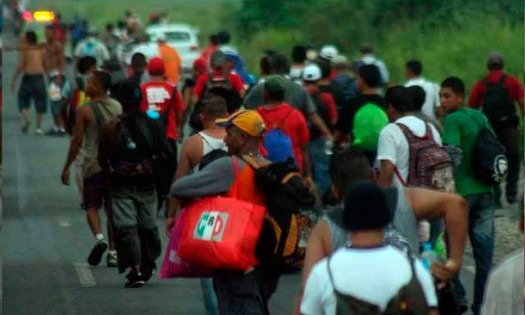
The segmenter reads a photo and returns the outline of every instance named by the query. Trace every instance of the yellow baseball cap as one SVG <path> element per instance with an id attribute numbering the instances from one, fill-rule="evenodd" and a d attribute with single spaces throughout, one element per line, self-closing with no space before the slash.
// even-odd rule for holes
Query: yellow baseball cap
<path id="1" fill-rule="evenodd" d="M 241 110 L 236 112 L 229 117 L 225 119 L 217 119 L 215 122 L 218 126 L 223 127 L 228 127 L 235 126 L 248 134 L 253 137 L 261 137 L 265 130 L 265 126 L 264 122 L 262 118 L 256 111 L 252 110 Z"/>

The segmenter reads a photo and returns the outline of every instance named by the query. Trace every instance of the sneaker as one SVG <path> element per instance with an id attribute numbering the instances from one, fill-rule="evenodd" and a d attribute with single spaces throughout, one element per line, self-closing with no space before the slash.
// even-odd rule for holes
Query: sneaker
<path id="1" fill-rule="evenodd" d="M 26 121 L 22 123 L 21 129 L 22 133 L 27 134 L 28 131 L 30 126 L 30 122 L 31 121 L 27 120 Z"/>
<path id="2" fill-rule="evenodd" d="M 107 266 L 108 267 L 118 267 L 118 262 L 117 253 L 108 253 L 106 258 Z"/>
<path id="3" fill-rule="evenodd" d="M 144 281 L 147 282 L 149 281 L 155 272 L 156 270 L 156 265 L 153 261 L 152 263 L 146 264 L 144 264 L 141 268 L 143 275 Z"/>
<path id="4" fill-rule="evenodd" d="M 44 132 L 40 129 L 36 129 L 36 134 L 39 135 L 44 135 Z"/>
<path id="5" fill-rule="evenodd" d="M 141 287 L 146 284 L 145 283 L 143 274 L 139 272 L 137 273 L 138 272 L 131 271 L 126 277 L 128 280 L 125 285 L 126 288 L 137 288 Z"/>
<path id="6" fill-rule="evenodd" d="M 89 256 L 88 259 L 88 263 L 92 266 L 97 266 L 100 262 L 104 253 L 108 247 L 108 245 L 105 241 L 99 240 L 101 241 L 97 241 L 97 242 L 91 251 Z"/>

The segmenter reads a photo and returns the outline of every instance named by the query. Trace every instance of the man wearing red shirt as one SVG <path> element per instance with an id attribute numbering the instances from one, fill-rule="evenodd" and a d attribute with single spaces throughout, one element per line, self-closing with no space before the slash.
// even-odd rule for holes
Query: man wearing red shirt
<path id="1" fill-rule="evenodd" d="M 306 121 L 302 113 L 298 110 L 284 102 L 285 96 L 285 82 L 283 78 L 278 76 L 269 76 L 264 84 L 264 98 L 267 105 L 262 106 L 257 108 L 257 112 L 261 115 L 265 123 L 267 130 L 274 128 L 280 128 L 289 136 L 292 142 L 294 156 L 298 167 L 311 187 L 313 182 L 312 178 L 310 158 L 308 150 L 308 145 L 310 141 L 309 132 Z"/>
<path id="2" fill-rule="evenodd" d="M 230 73 L 225 73 L 225 68 L 226 59 L 224 53 L 219 50 L 215 50 L 211 56 L 210 65 L 212 69 L 211 73 L 204 74 L 199 77 L 196 83 L 194 91 L 194 96 L 192 102 L 194 104 L 198 103 L 203 98 L 207 96 L 206 93 L 212 81 L 221 81 L 226 78 L 229 82 L 232 92 L 236 93 L 240 99 L 243 99 L 245 95 L 245 90 L 242 79 L 238 74 Z M 230 104 L 229 104 L 229 111 L 231 111 Z"/>
<path id="3" fill-rule="evenodd" d="M 150 118 L 158 119 L 166 133 L 166 137 L 171 148 L 176 156 L 177 148 L 176 142 L 179 137 L 178 127 L 182 126 L 183 120 L 184 106 L 181 95 L 176 86 L 165 80 L 165 64 L 160 58 L 156 57 L 151 59 L 148 65 L 148 72 L 150 76 L 150 81 L 142 84 L 141 89 L 142 93 L 141 110 L 147 113 Z M 177 161 L 173 160 L 160 166 L 162 170 L 160 173 L 163 177 L 158 179 L 157 183 L 159 195 L 159 207 L 161 207 L 171 185 L 171 181 L 175 172 L 177 165 Z"/>
<path id="4" fill-rule="evenodd" d="M 211 36 L 210 34 L 209 40 L 210 42 L 208 46 L 202 50 L 201 54 L 198 59 L 203 59 L 205 60 L 207 64 L 209 64 L 211 56 L 218 48 L 218 37 L 216 34 L 212 34 Z"/>
<path id="5" fill-rule="evenodd" d="M 504 60 L 502 54 L 495 52 L 490 54 L 487 63 L 489 73 L 484 79 L 477 82 L 472 90 L 468 105 L 473 108 L 482 108 L 484 103 L 489 84 L 495 85 L 501 82 L 503 86 L 507 91 L 508 96 L 512 105 L 518 104 L 522 115 L 524 110 L 524 89 L 522 84 L 514 77 L 504 73 Z M 506 194 L 507 200 L 511 205 L 517 201 L 517 186 L 519 177 L 520 165 L 520 140 L 519 121 L 515 108 L 512 114 L 506 119 L 500 123 L 496 122 L 493 117 L 487 117 L 491 123 L 499 141 L 505 146 L 508 163 L 508 174 L 506 186 Z M 496 200 L 499 205 L 501 198 L 501 190 L 499 186 L 496 186 Z"/>

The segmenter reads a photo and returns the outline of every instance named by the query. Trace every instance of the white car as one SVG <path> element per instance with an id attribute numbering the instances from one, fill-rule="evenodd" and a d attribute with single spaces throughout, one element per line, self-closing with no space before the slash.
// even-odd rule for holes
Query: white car
<path id="1" fill-rule="evenodd" d="M 167 44 L 175 48 L 179 54 L 182 60 L 182 76 L 188 75 L 192 71 L 193 63 L 200 55 L 200 51 L 198 41 L 198 30 L 184 24 L 167 24 L 165 25 L 158 25 L 147 27 L 145 30 L 148 37 L 148 42 L 136 44 L 131 44 L 123 48 L 121 55 L 121 60 L 126 66 L 130 65 L 132 55 L 138 52 L 142 53 L 146 56 L 147 60 L 159 56 L 157 39 L 162 35 L 166 40 Z"/>

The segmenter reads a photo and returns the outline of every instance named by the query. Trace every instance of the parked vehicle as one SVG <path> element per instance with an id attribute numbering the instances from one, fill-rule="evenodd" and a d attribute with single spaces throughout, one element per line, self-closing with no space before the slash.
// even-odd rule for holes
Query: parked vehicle
<path id="1" fill-rule="evenodd" d="M 167 44 L 175 48 L 181 57 L 182 61 L 182 76 L 190 75 L 193 63 L 199 57 L 200 53 L 198 38 L 198 30 L 184 24 L 169 24 L 165 25 L 156 25 L 145 28 L 147 38 L 145 42 L 139 43 L 130 43 L 121 48 L 120 54 L 122 63 L 129 67 L 131 60 L 132 54 L 139 52 L 144 54 L 148 60 L 154 57 L 159 56 L 157 40 L 161 34 L 165 37 Z"/>

